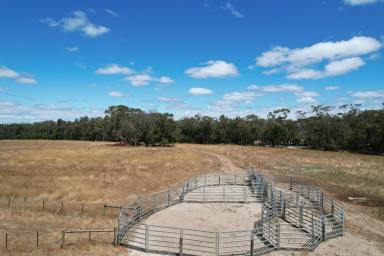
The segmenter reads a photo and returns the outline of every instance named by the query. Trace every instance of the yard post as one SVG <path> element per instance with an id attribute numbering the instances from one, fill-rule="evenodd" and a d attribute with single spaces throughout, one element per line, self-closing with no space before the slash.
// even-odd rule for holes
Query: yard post
<path id="1" fill-rule="evenodd" d="M 106 214 L 107 205 L 105 204 L 104 203 L 103 210 L 103 216 L 107 215 Z"/>
<path id="2" fill-rule="evenodd" d="M 289 177 L 290 183 L 290 189 L 288 190 L 292 191 L 293 187 L 293 178 L 291 177 Z"/>
<path id="3" fill-rule="evenodd" d="M 42 202 L 42 210 L 44 213 L 45 207 L 45 199 L 43 199 Z"/>
<path id="4" fill-rule="evenodd" d="M 8 235 L 9 234 L 5 233 L 5 249 L 7 252 L 8 248 Z"/>
<path id="5" fill-rule="evenodd" d="M 281 191 L 280 191 L 281 207 L 281 216 L 284 220 L 285 218 L 285 207 L 286 209 L 285 204 L 285 193 Z"/>
<path id="6" fill-rule="evenodd" d="M 312 210 L 311 219 L 311 233 L 312 245 L 313 250 L 315 246 L 315 240 L 314 225 L 314 221 L 313 212 Z"/>
<path id="7" fill-rule="evenodd" d="M 325 219 L 324 212 L 322 209 L 321 216 L 321 221 L 322 233 L 323 241 L 326 241 L 326 232 Z"/>
<path id="8" fill-rule="evenodd" d="M 334 206 L 334 200 L 332 197 L 331 204 L 331 212 L 334 217 L 334 209 L 335 211 Z"/>
<path id="9" fill-rule="evenodd" d="M 303 201 L 300 206 L 300 211 L 299 218 L 300 228 L 303 228 Z"/>
<path id="10" fill-rule="evenodd" d="M 148 240 L 149 236 L 149 228 L 147 224 L 145 224 L 145 251 L 147 254 L 148 250 L 148 243 L 149 241 L 148 242 L 149 238 Z"/>
<path id="11" fill-rule="evenodd" d="M 217 256 L 220 255 L 220 232 L 216 232 L 216 254 Z"/>
<path id="12" fill-rule="evenodd" d="M 39 248 L 39 233 L 37 230 L 36 235 L 36 247 Z"/>
<path id="13" fill-rule="evenodd" d="M 171 192 L 172 191 L 168 190 L 168 208 L 170 206 L 171 200 Z"/>
<path id="14" fill-rule="evenodd" d="M 115 226 L 113 233 L 114 238 L 113 236 L 113 242 L 114 246 L 117 246 L 117 229 Z"/>
<path id="15" fill-rule="evenodd" d="M 251 236 L 250 251 L 250 256 L 254 256 L 254 230 L 252 230 L 251 232 Z"/>
<path id="16" fill-rule="evenodd" d="M 204 185 L 203 190 L 203 199 L 204 203 L 206 200 L 206 196 L 205 191 L 206 187 Z"/>
<path id="17" fill-rule="evenodd" d="M 65 231 L 62 231 L 62 242 L 61 247 L 64 248 L 65 246 Z"/>
<path id="18" fill-rule="evenodd" d="M 61 214 L 64 215 L 64 203 L 65 202 L 61 201 Z"/>
<path id="19" fill-rule="evenodd" d="M 247 187 L 245 186 L 243 186 L 243 202 L 245 203 L 247 200 Z"/>
<path id="20" fill-rule="evenodd" d="M 81 215 L 83 215 L 84 211 L 84 203 L 82 203 L 81 206 Z"/>
<path id="21" fill-rule="evenodd" d="M 11 201 L 11 197 L 9 195 L 8 200 L 8 209 L 10 207 Z"/>
<path id="22" fill-rule="evenodd" d="M 182 256 L 183 254 L 183 230 L 181 227 L 180 231 L 180 235 L 179 246 L 179 255 Z"/>
<path id="23" fill-rule="evenodd" d="M 91 231 L 88 232 L 88 238 L 90 244 L 91 241 Z"/>

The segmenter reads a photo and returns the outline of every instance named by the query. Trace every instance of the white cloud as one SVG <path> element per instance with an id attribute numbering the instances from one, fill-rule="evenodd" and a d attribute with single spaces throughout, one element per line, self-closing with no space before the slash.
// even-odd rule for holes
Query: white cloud
<path id="1" fill-rule="evenodd" d="M 265 93 L 280 93 L 285 92 L 292 93 L 297 97 L 297 102 L 300 103 L 313 103 L 317 100 L 314 98 L 319 96 L 319 93 L 312 91 L 306 91 L 303 87 L 296 84 L 279 84 L 277 85 L 270 85 L 262 86 L 252 85 L 248 86 L 249 91 L 250 90 L 258 90 Z"/>
<path id="2" fill-rule="evenodd" d="M 380 2 L 380 0 L 343 0 L 343 2 L 347 5 L 353 6 L 364 5 L 376 3 Z"/>
<path id="3" fill-rule="evenodd" d="M 296 80 L 305 79 L 317 79 L 329 77 L 334 76 L 342 75 L 350 72 L 356 70 L 366 63 L 359 57 L 351 57 L 353 58 L 348 58 L 331 62 L 326 65 L 323 71 L 319 71 L 310 69 L 303 69 L 295 71 L 289 74 L 287 78 Z"/>
<path id="4" fill-rule="evenodd" d="M 78 10 L 73 12 L 72 12 L 70 16 L 61 19 L 56 21 L 51 18 L 47 18 L 41 19 L 41 22 L 46 24 L 51 27 L 59 27 L 65 31 L 73 32 L 78 31 L 89 37 L 96 37 L 101 36 L 110 31 L 110 29 L 104 26 L 94 24 L 88 20 L 87 15 L 82 11 Z"/>
<path id="5" fill-rule="evenodd" d="M 76 46 L 71 46 L 73 47 L 68 47 L 65 49 L 69 52 L 75 52 L 79 51 L 79 48 Z"/>
<path id="6" fill-rule="evenodd" d="M 173 79 L 167 76 L 161 76 L 161 77 L 157 79 L 157 81 L 163 84 L 170 84 L 175 82 Z"/>
<path id="7" fill-rule="evenodd" d="M 16 78 L 20 76 L 16 71 L 10 69 L 5 66 L 0 66 L 0 78 Z"/>
<path id="8" fill-rule="evenodd" d="M 106 8 L 104 10 L 109 14 L 115 17 L 118 17 L 119 15 L 117 13 L 110 9 Z"/>
<path id="9" fill-rule="evenodd" d="M 13 70 L 8 68 L 5 66 L 0 66 L 0 79 L 3 78 L 7 78 L 14 79 L 15 82 L 23 84 L 37 84 L 37 80 L 36 80 L 32 77 L 29 75 L 27 75 L 21 74 Z"/>
<path id="10" fill-rule="evenodd" d="M 375 99 L 384 98 L 384 91 L 359 91 L 351 94 L 352 97 L 354 97 L 362 99 Z"/>
<path id="11" fill-rule="evenodd" d="M 107 75 L 121 74 L 124 75 L 128 75 L 134 73 L 134 72 L 131 68 L 123 66 L 121 66 L 117 64 L 109 64 L 105 66 L 96 70 L 97 75 L 98 74 Z"/>
<path id="12" fill-rule="evenodd" d="M 332 91 L 340 89 L 339 88 L 339 86 L 326 86 L 324 89 L 328 91 Z"/>
<path id="13" fill-rule="evenodd" d="M 116 91 L 112 91 L 108 93 L 109 96 L 114 97 L 123 97 L 124 96 L 123 93 Z"/>
<path id="14" fill-rule="evenodd" d="M 77 108 L 70 106 L 59 104 L 60 105 L 54 104 L 50 105 L 44 104 L 27 105 L 19 104 L 7 101 L 0 101 L 0 119 L 4 122 L 31 122 L 47 120 L 56 120 L 60 118 L 67 120 L 73 120 L 78 117 L 86 115 L 90 117 L 102 116 L 104 111 L 103 109 L 91 108 Z"/>
<path id="15" fill-rule="evenodd" d="M 125 75 L 124 80 L 129 81 L 134 87 L 139 87 L 147 85 L 151 82 L 158 82 L 162 84 L 170 84 L 175 82 L 171 77 L 167 76 L 161 76 L 158 78 L 151 75 L 152 71 L 153 72 L 151 67 L 146 68 L 145 70 L 140 73 L 136 72 L 135 70 L 125 66 L 121 66 L 117 64 L 108 64 L 103 67 L 96 70 L 95 73 L 105 75 L 112 75 L 116 74 Z"/>
<path id="16" fill-rule="evenodd" d="M 251 104 L 256 97 L 264 96 L 263 95 L 263 94 L 255 92 L 256 91 L 245 91 L 239 92 L 235 91 L 235 92 L 224 94 L 221 100 L 217 101 L 212 105 L 209 108 L 214 111 L 224 112 L 233 111 L 235 110 L 235 106 L 242 103 Z"/>
<path id="17" fill-rule="evenodd" d="M 185 70 L 185 73 L 190 76 L 196 78 L 207 78 L 211 77 L 215 78 L 224 77 L 231 77 L 239 75 L 239 73 L 237 68 L 234 64 L 225 62 L 226 61 L 218 60 L 211 60 L 203 64 L 206 66 L 198 67 L 192 67 Z"/>
<path id="18" fill-rule="evenodd" d="M 158 100 L 162 102 L 178 102 L 181 100 L 175 97 L 158 97 Z"/>
<path id="19" fill-rule="evenodd" d="M 194 95 L 209 95 L 213 94 L 213 91 L 209 89 L 200 87 L 193 87 L 195 88 L 191 88 L 188 90 L 189 94 Z"/>
<path id="20" fill-rule="evenodd" d="M 144 86 L 149 84 L 150 81 L 153 81 L 153 78 L 148 74 L 144 73 L 142 74 L 138 74 L 126 77 L 125 80 L 130 81 L 130 82 L 133 86 L 138 87 Z"/>
<path id="21" fill-rule="evenodd" d="M 371 37 L 358 36 L 354 37 L 349 40 L 332 42 L 321 42 L 308 47 L 292 49 L 285 47 L 278 46 L 269 51 L 262 53 L 256 60 L 255 66 L 273 69 L 265 71 L 269 74 L 283 71 L 287 72 L 287 78 L 292 79 L 318 79 L 333 76 L 342 75 L 359 68 L 365 64 L 364 60 L 360 56 L 377 52 L 382 46 L 381 42 Z M 329 62 L 324 66 L 324 70 L 314 69 L 310 66 L 319 65 L 323 62 Z"/>
<path id="22" fill-rule="evenodd" d="M 37 82 L 34 78 L 28 77 L 19 77 L 15 80 L 19 83 L 26 84 L 37 84 Z"/>
<path id="23" fill-rule="evenodd" d="M 239 18 L 244 18 L 244 15 L 237 10 L 235 8 L 232 4 L 228 1 L 225 6 L 222 7 L 223 10 L 226 10 L 230 12 L 234 17 Z"/>

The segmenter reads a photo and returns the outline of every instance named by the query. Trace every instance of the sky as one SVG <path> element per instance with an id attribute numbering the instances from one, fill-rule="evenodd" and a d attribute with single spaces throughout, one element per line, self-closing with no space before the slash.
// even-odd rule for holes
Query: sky
<path id="1" fill-rule="evenodd" d="M 0 123 L 17 123 L 59 119 L 70 120 L 86 115 L 90 117 L 103 116 L 107 106 L 122 104 L 147 111 L 170 112 L 177 118 L 199 114 L 217 117 L 222 114 L 233 117 L 254 114 L 264 117 L 271 111 L 280 108 L 290 108 L 292 114 L 299 110 L 309 111 L 311 105 L 321 104 L 326 105 L 361 104 L 362 108 L 381 108 L 384 101 L 384 0 L 229 0 L 166 0 L 60 1 L 43 1 L 1 0 L 0 8 Z"/>

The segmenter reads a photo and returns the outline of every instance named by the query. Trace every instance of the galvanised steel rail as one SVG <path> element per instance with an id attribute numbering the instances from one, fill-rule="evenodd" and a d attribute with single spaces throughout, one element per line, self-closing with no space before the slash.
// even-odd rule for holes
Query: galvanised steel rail
<path id="1" fill-rule="evenodd" d="M 246 172 L 216 173 L 194 177 L 180 186 L 147 197 L 143 197 L 121 209 L 118 221 L 118 229 L 116 240 L 118 244 L 147 252 L 152 252 L 182 255 L 259 255 L 278 250 L 292 250 L 313 251 L 322 241 L 343 235 L 344 229 L 344 212 L 343 205 L 338 201 L 328 196 L 317 188 L 305 185 L 301 182 L 291 177 L 275 176 L 269 179 L 253 169 Z M 154 213 L 171 206 L 184 202 L 192 202 L 209 203 L 214 202 L 237 203 L 262 203 L 261 219 L 255 220 L 254 229 L 228 232 L 212 232 L 208 230 L 197 230 L 144 224 L 143 220 Z"/>

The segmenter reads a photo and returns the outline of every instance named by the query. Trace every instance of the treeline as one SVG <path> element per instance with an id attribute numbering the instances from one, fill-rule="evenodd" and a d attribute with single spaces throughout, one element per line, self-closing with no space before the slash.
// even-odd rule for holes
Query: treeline
<path id="1" fill-rule="evenodd" d="M 223 115 L 218 118 L 198 115 L 175 120 L 171 114 L 149 113 L 122 105 L 109 107 L 105 112 L 105 116 L 94 118 L 82 117 L 73 121 L 66 121 L 62 120 L 38 122 L 30 124 L 0 124 L 0 139 L 42 139 L 65 140 L 114 141 L 124 145 L 159 145 L 164 146 L 178 142 L 185 143 L 216 144 L 220 143 L 246 145 L 295 146 L 304 146 L 315 149 L 328 150 L 345 150 L 363 153 L 384 154 L 384 109 L 376 110 L 359 110 L 358 106 L 345 105 L 338 108 L 320 105 L 312 106 L 311 110 L 307 113 L 300 111 L 296 112 L 297 118 L 293 120 L 288 118 L 289 109 L 281 109 L 271 112 L 266 119 L 253 115 L 243 117 L 230 118 Z"/>

